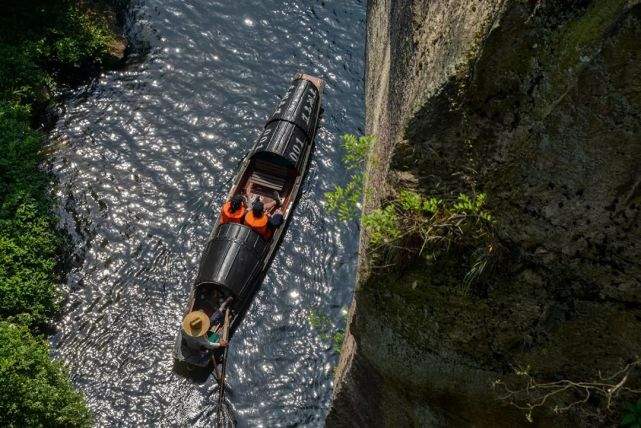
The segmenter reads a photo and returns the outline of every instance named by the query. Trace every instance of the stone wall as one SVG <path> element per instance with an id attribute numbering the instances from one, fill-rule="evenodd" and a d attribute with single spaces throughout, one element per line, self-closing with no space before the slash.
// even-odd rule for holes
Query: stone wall
<path id="1" fill-rule="evenodd" d="M 639 1 L 373 1 L 368 2 L 366 81 L 366 132 L 378 138 L 367 167 L 365 212 L 375 208 L 398 188 L 408 187 L 428 196 L 453 197 L 459 193 L 486 192 L 504 254 L 489 278 L 469 293 L 455 292 L 458 284 L 433 281 L 435 274 L 456 266 L 456 260 L 429 265 L 421 261 L 380 274 L 369 269 L 366 233 L 361 239 L 358 282 L 350 315 L 349 328 L 335 380 L 334 402 L 327 420 L 328 426 L 526 426 L 525 412 L 507 403 L 491 385 L 498 378 L 519 386 L 518 369 L 526 369 L 536 381 L 595 380 L 601 374 L 614 373 L 635 359 L 641 348 L 641 236 L 638 219 L 641 200 L 641 10 Z M 583 396 L 568 394 L 533 411 L 535 426 L 616 425 L 624 396 L 604 413 L 605 402 L 596 398 L 557 415 L 553 409 Z M 633 386 L 638 378 L 633 372 L 626 384 Z"/>

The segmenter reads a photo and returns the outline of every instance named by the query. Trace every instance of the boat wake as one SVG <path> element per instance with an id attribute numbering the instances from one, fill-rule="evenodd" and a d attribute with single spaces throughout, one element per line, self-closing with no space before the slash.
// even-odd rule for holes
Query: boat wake
<path id="1" fill-rule="evenodd" d="M 215 396 L 216 400 L 216 405 L 212 416 L 214 417 L 214 428 L 232 428 L 236 427 L 236 419 L 231 402 L 225 397 L 222 402 L 218 401 L 220 388 L 216 388 Z"/>

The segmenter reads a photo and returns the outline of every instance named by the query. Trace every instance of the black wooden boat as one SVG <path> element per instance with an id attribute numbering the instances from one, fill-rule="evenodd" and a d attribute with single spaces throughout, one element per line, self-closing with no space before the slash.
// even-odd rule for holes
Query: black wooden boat
<path id="1" fill-rule="evenodd" d="M 209 237 L 200 261 L 199 270 L 184 314 L 201 309 L 210 317 L 223 301 L 231 295 L 229 333 L 230 339 L 242 321 L 256 294 L 289 223 L 301 189 L 302 182 L 308 168 L 321 113 L 321 102 L 324 80 L 300 73 L 294 79 L 275 111 L 269 118 L 258 140 L 240 167 L 226 200 L 230 200 L 236 194 L 246 194 L 249 188 L 252 196 L 259 195 L 266 205 L 275 198 L 274 191 L 279 193 L 282 203 L 281 208 L 284 219 L 283 223 L 270 238 L 265 238 L 244 224 L 234 223 L 221 224 L 220 215 Z M 213 370 L 219 376 L 216 366 L 223 363 L 223 351 L 195 351 L 184 342 L 182 328 L 179 328 L 174 353 L 176 371 L 194 377 L 208 376 Z"/>

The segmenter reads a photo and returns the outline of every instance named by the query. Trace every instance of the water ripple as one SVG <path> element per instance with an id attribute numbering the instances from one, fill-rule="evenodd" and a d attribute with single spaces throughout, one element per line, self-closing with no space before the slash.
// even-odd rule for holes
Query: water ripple
<path id="1" fill-rule="evenodd" d="M 53 134 L 54 155 L 52 169 L 60 181 L 56 189 L 63 226 L 74 239 L 77 264 L 66 285 L 69 296 L 53 345 L 55 354 L 69 365 L 73 381 L 85 392 L 99 426 L 211 426 L 215 382 L 195 385 L 171 372 L 173 342 L 206 236 L 212 227 L 213 210 L 220 205 L 237 166 L 292 77 L 298 70 L 322 76 L 328 83 L 324 104 L 326 112 L 300 203 L 277 257 L 230 349 L 229 394 L 240 426 L 321 426 L 330 400 L 332 368 L 337 356 L 308 320 L 311 311 L 319 311 L 339 325 L 342 307 L 348 305 L 353 281 L 357 231 L 354 225 L 339 224 L 322 209 L 322 195 L 346 179 L 339 147 L 342 132 L 358 132 L 363 123 L 362 88 L 364 7 L 363 1 L 209 1 L 139 0 L 131 9 L 130 30 L 137 42 L 151 48 L 142 62 L 122 71 L 106 73 L 94 83 L 73 93 Z"/>

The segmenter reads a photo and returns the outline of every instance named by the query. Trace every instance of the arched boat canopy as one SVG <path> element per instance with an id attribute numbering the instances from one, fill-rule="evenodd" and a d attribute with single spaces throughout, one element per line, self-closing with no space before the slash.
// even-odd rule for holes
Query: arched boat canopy
<path id="1" fill-rule="evenodd" d="M 227 223 L 220 226 L 217 233 L 207 243 L 201 260 L 197 277 L 195 283 L 196 287 L 205 284 L 213 284 L 222 287 L 226 295 L 234 296 L 234 307 L 239 308 L 249 304 L 255 291 L 253 282 L 256 278 L 255 274 L 261 270 L 264 259 L 263 254 L 267 244 L 260 236 L 247 227 L 236 223 Z"/>
<path id="2" fill-rule="evenodd" d="M 312 143 L 319 118 L 320 102 L 322 87 L 322 81 L 305 75 L 297 75 L 275 111 L 270 117 L 264 129 L 252 151 L 251 157 L 294 168 L 298 174 L 302 173 L 304 168 L 304 155 L 308 145 Z"/>

